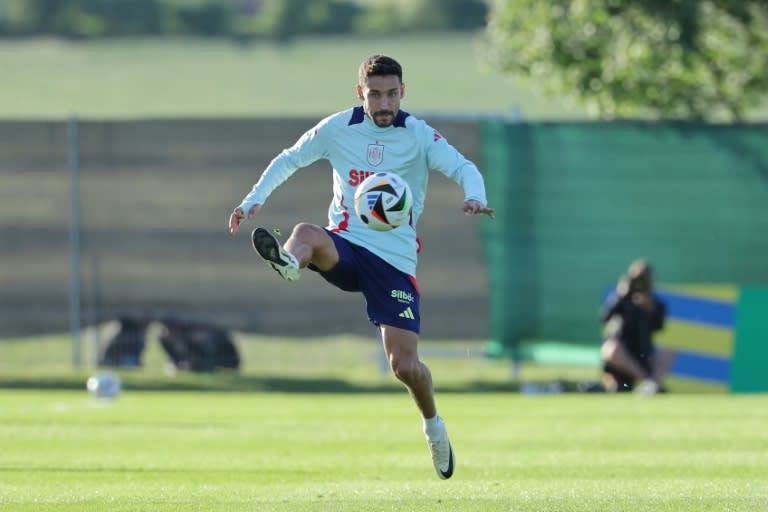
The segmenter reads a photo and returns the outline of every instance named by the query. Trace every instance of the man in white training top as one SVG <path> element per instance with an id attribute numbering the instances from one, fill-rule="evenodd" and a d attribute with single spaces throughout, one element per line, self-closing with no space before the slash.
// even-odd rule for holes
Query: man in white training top
<path id="1" fill-rule="evenodd" d="M 469 215 L 484 214 L 493 219 L 494 209 L 487 207 L 484 181 L 476 166 L 450 145 L 438 131 L 399 108 L 405 92 L 401 67 L 397 61 L 384 55 L 372 55 L 360 64 L 357 94 L 363 105 L 328 116 L 308 131 L 292 146 L 273 159 L 258 181 L 230 216 L 230 233 L 236 234 L 242 221 L 258 213 L 271 193 L 297 170 L 321 159 L 328 160 L 333 168 L 333 196 L 328 212 L 329 223 L 326 228 L 304 222 L 297 224 L 283 247 L 264 227 L 252 231 L 252 245 L 260 256 L 287 281 L 298 281 L 301 268 L 307 267 L 340 289 L 364 294 L 369 321 L 379 328 L 385 352 L 394 375 L 405 385 L 422 415 L 423 426 L 437 475 L 443 479 L 451 478 L 455 465 L 455 458 L 443 421 L 437 414 L 430 371 L 419 359 L 417 349 L 420 327 L 418 284 L 415 277 L 420 243 L 415 228 L 423 208 L 430 169 L 439 171 L 464 187 L 463 211 Z M 379 232 L 365 226 L 354 213 L 355 187 L 371 174 L 384 171 L 400 175 L 409 185 L 414 195 L 411 221 L 387 232 Z"/>

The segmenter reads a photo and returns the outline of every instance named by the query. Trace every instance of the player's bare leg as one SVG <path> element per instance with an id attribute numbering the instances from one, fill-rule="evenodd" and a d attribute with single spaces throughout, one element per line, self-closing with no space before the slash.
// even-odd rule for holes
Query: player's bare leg
<path id="1" fill-rule="evenodd" d="M 334 241 L 324 228 L 310 223 L 299 223 L 294 228 L 290 236 L 283 247 L 297 259 L 301 268 L 303 268 L 312 262 L 320 271 L 327 271 L 332 269 L 339 261 L 339 256 Z"/>
<path id="2" fill-rule="evenodd" d="M 419 360 L 417 350 L 418 336 L 415 332 L 391 326 L 381 325 L 382 339 L 385 352 L 394 375 L 405 385 L 420 411 L 423 417 L 428 418 L 434 417 L 436 413 L 431 374 L 428 368 Z"/>
<path id="3" fill-rule="evenodd" d="M 281 246 L 275 235 L 263 228 L 257 228 L 252 233 L 252 244 L 255 251 L 276 271 L 287 281 L 297 281 L 300 277 L 300 269 L 313 262 L 320 270 L 330 270 L 338 261 L 338 254 L 333 241 L 326 231 L 321 227 L 306 223 L 301 223 L 294 227 L 291 235 L 283 247 Z"/>
<path id="4" fill-rule="evenodd" d="M 403 383 L 414 400 L 424 419 L 424 428 L 436 472 L 440 478 L 445 479 L 452 477 L 455 464 L 455 457 L 444 425 L 436 410 L 431 374 L 428 368 L 418 357 L 418 336 L 415 332 L 382 324 L 380 328 L 385 352 L 394 375 Z"/>

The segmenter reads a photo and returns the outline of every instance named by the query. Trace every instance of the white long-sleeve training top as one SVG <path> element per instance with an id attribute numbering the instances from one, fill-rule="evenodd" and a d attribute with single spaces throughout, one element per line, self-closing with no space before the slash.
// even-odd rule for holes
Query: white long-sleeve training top
<path id="1" fill-rule="evenodd" d="M 416 225 L 423 209 L 430 169 L 441 172 L 463 187 L 465 200 L 476 200 L 486 206 L 485 183 L 476 166 L 446 141 L 440 133 L 423 121 L 401 110 L 390 127 L 380 128 L 365 114 L 361 105 L 329 116 L 308 131 L 291 147 L 284 150 L 272 160 L 250 192 L 239 205 L 247 213 L 254 204 L 263 204 L 274 190 L 300 168 L 305 167 L 321 159 L 328 159 L 333 169 L 333 197 L 328 210 L 328 228 L 349 241 L 366 248 L 402 272 L 415 277 L 416 273 L 418 247 Z M 390 172 L 401 176 L 409 185 L 413 193 L 412 222 L 387 232 L 379 232 L 366 227 L 354 212 L 354 195 L 357 185 L 370 175 L 379 172 Z"/>

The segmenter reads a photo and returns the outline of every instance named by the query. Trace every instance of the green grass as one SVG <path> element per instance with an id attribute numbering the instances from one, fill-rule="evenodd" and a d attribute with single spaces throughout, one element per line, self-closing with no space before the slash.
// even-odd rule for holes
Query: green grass
<path id="1" fill-rule="evenodd" d="M 156 330 L 150 329 L 140 369 L 118 371 L 122 379 L 136 390 L 199 390 L 236 392 L 269 391 L 293 392 L 311 390 L 319 392 L 394 392 L 402 389 L 386 369 L 378 339 L 348 335 L 312 338 L 291 338 L 262 336 L 244 333 L 233 333 L 243 363 L 239 372 L 220 372 L 213 374 L 168 373 L 166 356 L 156 338 Z M 564 382 L 569 390 L 574 390 L 582 381 L 598 379 L 598 363 L 577 365 L 552 362 L 546 364 L 527 362 L 520 364 L 514 377 L 509 359 L 485 357 L 487 343 L 482 340 L 449 341 L 421 340 L 420 354 L 432 371 L 436 387 L 441 391 L 456 392 L 517 392 L 521 383 L 549 383 L 556 380 Z M 83 389 L 88 376 L 95 370 L 98 351 L 97 346 L 107 338 L 108 332 L 86 329 L 80 339 L 81 366 L 74 368 L 72 342 L 67 334 L 57 334 L 0 340 L 0 388 L 55 389 Z M 715 384 L 671 377 L 666 383 L 673 393 L 692 393 L 723 394 L 726 388 Z"/>
<path id="2" fill-rule="evenodd" d="M 0 391 L 0 509 L 18 511 L 357 511 L 567 512 L 624 511 L 631 512 L 756 511 L 768 508 L 768 430 L 768 398 L 761 396 L 710 396 L 672 395 L 643 399 L 632 396 L 578 395 L 537 396 L 444 393 L 438 396 L 441 413 L 446 417 L 459 464 L 454 479 L 443 483 L 434 474 L 414 407 L 405 393 L 376 394 L 190 393 L 141 392 L 128 389 L 113 403 L 101 403 L 89 398 L 84 391 Z"/>
<path id="3" fill-rule="evenodd" d="M 584 110 L 541 95 L 535 90 L 488 70 L 482 62 L 482 48 L 473 34 L 439 34 L 426 36 L 399 36 L 395 38 L 308 38 L 289 45 L 260 42 L 245 48 L 226 41 L 200 39 L 116 40 L 81 43 L 42 39 L 0 42 L 0 118 L 44 119 L 64 118 L 73 113 L 85 118 L 196 117 L 215 116 L 322 116 L 358 103 L 354 92 L 358 65 L 368 55 L 379 52 L 389 53 L 403 63 L 408 90 L 402 108 L 415 113 L 506 113 L 519 106 L 526 117 L 584 118 Z"/>
<path id="4" fill-rule="evenodd" d="M 235 333 L 244 364 L 239 373 L 166 374 L 164 355 L 151 334 L 141 370 L 119 370 L 125 389 L 117 400 L 107 403 L 90 398 L 83 387 L 90 372 L 95 330 L 82 334 L 84 366 L 73 370 L 70 341 L 65 334 L 0 341 L 0 511 L 449 511 L 624 512 L 758 511 L 768 507 L 768 430 L 768 395 L 725 395 L 699 384 L 694 395 L 683 392 L 643 399 L 630 395 L 559 394 L 555 395 L 521 395 L 510 375 L 508 362 L 483 358 L 484 341 L 423 341 L 421 353 L 433 371 L 440 413 L 447 419 L 459 463 L 455 478 L 443 483 L 433 473 L 415 406 L 398 382 L 380 368 L 380 351 L 377 340 L 350 336 L 309 339 L 283 339 Z M 595 377 L 596 368 L 526 365 L 521 368 L 520 380 L 546 381 L 561 377 L 572 382 Z"/>
<path id="5" fill-rule="evenodd" d="M 544 96 L 537 84 L 491 71 L 479 33 L 448 33 L 387 37 L 305 37 L 290 45 L 263 41 L 244 47 L 225 40 L 191 39 L 119 39 L 85 42 L 42 39 L 0 41 L 0 119 L 61 119 L 73 114 L 88 119 L 225 117 L 322 116 L 358 103 L 354 93 L 357 65 L 371 53 L 389 53 L 403 63 L 407 92 L 402 108 L 422 116 L 438 114 L 497 115 L 519 110 L 526 119 L 570 120 L 587 118 L 586 109 L 561 98 Z M 768 120 L 768 101 L 746 116 L 752 121 Z"/>
<path id="6" fill-rule="evenodd" d="M 385 368 L 378 339 L 347 335 L 322 338 L 281 338 L 240 333 L 233 334 L 243 365 L 239 372 L 221 372 L 214 374 L 170 374 L 166 371 L 167 358 L 156 338 L 155 329 L 150 329 L 141 370 L 119 370 L 121 378 L 137 389 L 244 391 L 263 390 L 293 391 L 310 389 L 322 391 L 400 391 L 400 386 Z M 86 330 L 81 337 L 81 368 L 73 368 L 72 344 L 68 335 L 60 334 L 0 340 L 0 387 L 33 388 L 83 389 L 88 375 L 94 371 L 99 337 L 103 341 L 108 334 L 106 328 L 98 335 L 96 330 Z M 454 341 L 423 340 L 420 345 L 421 354 L 434 373 L 437 387 L 454 391 L 508 391 L 517 389 L 517 382 L 512 381 L 510 361 L 484 358 L 485 342 L 480 340 Z M 559 379 L 575 382 L 596 377 L 596 368 L 588 367 L 524 365 L 520 373 L 520 379 L 543 382 Z"/>

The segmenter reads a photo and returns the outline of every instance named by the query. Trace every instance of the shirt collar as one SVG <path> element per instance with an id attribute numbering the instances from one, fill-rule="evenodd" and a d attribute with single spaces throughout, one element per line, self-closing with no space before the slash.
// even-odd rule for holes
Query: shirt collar
<path id="1" fill-rule="evenodd" d="M 362 106 L 352 108 L 352 114 L 348 123 L 349 126 L 362 123 L 365 121 L 366 117 L 364 110 Z M 411 114 L 400 109 L 395 117 L 392 127 L 396 127 L 405 128 L 405 123 L 407 118 Z"/>

